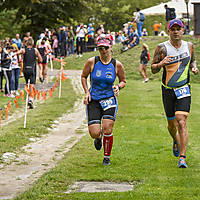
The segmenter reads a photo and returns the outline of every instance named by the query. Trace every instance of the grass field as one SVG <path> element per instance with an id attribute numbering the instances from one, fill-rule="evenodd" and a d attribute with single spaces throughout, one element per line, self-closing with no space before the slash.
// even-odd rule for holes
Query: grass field
<path id="1" fill-rule="evenodd" d="M 121 200 L 138 199 L 200 199 L 200 190 L 199 186 L 200 178 L 200 162 L 199 158 L 200 152 L 199 144 L 200 140 L 199 133 L 199 123 L 200 118 L 199 103 L 200 89 L 197 84 L 193 84 L 193 101 L 191 114 L 188 124 L 190 139 L 188 150 L 187 158 L 189 169 L 178 169 L 178 159 L 173 156 L 172 151 L 172 140 L 169 135 L 166 128 L 166 122 L 161 102 L 160 83 L 156 81 L 143 85 L 140 81 L 129 80 L 126 88 L 122 90 L 119 99 L 119 110 L 114 131 L 114 144 L 111 159 L 112 164 L 106 167 L 102 165 L 103 151 L 97 152 L 94 148 L 93 141 L 89 136 L 85 136 L 70 152 L 66 154 L 64 159 L 59 163 L 57 167 L 44 175 L 29 191 L 17 198 L 17 200 L 26 199 L 57 199 L 61 200 L 72 199 L 89 200 L 93 199 L 98 200 L 123 199 Z M 120 193 L 116 192 L 106 193 L 86 193 L 64 194 L 67 190 L 69 184 L 79 180 L 96 181 L 137 182 L 134 191 Z"/>
<path id="2" fill-rule="evenodd" d="M 199 97 L 200 98 L 199 75 L 195 77 L 191 75 L 192 83 L 192 107 L 188 122 L 189 138 L 189 144 L 187 154 L 188 169 L 178 169 L 178 159 L 173 156 L 172 151 L 172 141 L 166 128 L 166 120 L 161 102 L 160 79 L 161 73 L 154 75 L 150 74 L 150 66 L 149 70 L 150 81 L 144 85 L 138 71 L 139 65 L 139 57 L 141 50 L 141 45 L 144 40 L 149 45 L 152 59 L 153 52 L 157 44 L 162 41 L 166 40 L 166 38 L 152 37 L 143 40 L 140 45 L 120 55 L 120 46 L 114 46 L 114 57 L 121 61 L 125 68 L 127 80 L 127 84 L 125 88 L 120 91 L 119 102 L 119 109 L 114 129 L 114 142 L 111 160 L 111 165 L 106 167 L 102 165 L 103 151 L 97 152 L 93 145 L 93 141 L 88 135 L 84 137 L 65 155 L 64 159 L 60 161 L 56 167 L 49 172 L 43 175 L 28 191 L 16 198 L 16 200 L 93 200 L 124 200 L 135 199 L 164 200 L 179 199 L 183 200 L 200 199 L 200 162 L 199 158 L 200 154 L 200 149 L 199 147 L 200 139 L 199 133 L 200 107 Z M 95 181 L 136 182 L 135 190 L 130 192 L 90 193 L 83 193 L 65 194 L 70 184 L 80 180 Z M 66 69 L 82 69 L 85 61 L 90 57 L 99 54 L 96 52 L 92 52 L 84 55 L 82 59 L 77 59 L 73 56 L 66 59 L 67 64 Z M 198 55 L 200 48 L 199 40 L 197 39 L 186 37 L 187 40 L 192 40 L 196 45 L 195 49 Z M 4 146 L 5 140 L 2 136 L 7 135 L 7 131 L 5 127 L 4 134 L 0 134 L 0 147 Z M 69 84 L 65 86 L 68 93 L 72 89 Z M 75 94 L 71 94 L 72 98 L 69 107 L 73 102 L 75 98 Z M 21 134 L 20 125 L 16 122 L 15 126 L 20 128 L 18 130 Z M 57 117 L 56 112 L 52 114 L 52 119 Z M 8 138 L 14 137 L 11 130 Z M 47 112 L 44 107 L 41 107 L 43 113 Z M 42 124 L 39 124 L 45 131 L 46 127 Z M 13 147 L 9 147 L 11 151 L 16 149 Z M 198 64 L 200 62 L 199 56 L 197 57 Z M 36 116 L 38 111 L 34 110 Z M 40 121 L 43 119 L 41 115 Z M 62 98 L 67 98 L 67 95 Z"/>

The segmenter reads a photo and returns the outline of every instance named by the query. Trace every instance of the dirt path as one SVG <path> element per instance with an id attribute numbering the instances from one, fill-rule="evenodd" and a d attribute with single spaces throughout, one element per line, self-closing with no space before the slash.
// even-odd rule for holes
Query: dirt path
<path id="1" fill-rule="evenodd" d="M 12 164 L 6 166 L 2 169 L 0 169 L 0 200 L 5 199 L 11 199 L 15 197 L 25 191 L 44 173 L 50 169 L 56 166 L 57 161 L 63 158 L 64 154 L 72 148 L 79 140 L 79 139 L 87 133 L 87 127 L 84 123 L 85 117 L 85 112 L 84 106 L 82 102 L 82 97 L 76 101 L 76 102 L 72 113 L 65 114 L 59 119 L 55 122 L 55 126 L 54 130 L 51 130 L 49 134 L 44 136 L 37 141 L 29 144 L 23 148 L 25 153 L 17 155 L 17 163 L 12 161 Z M 79 94 L 83 93 L 80 81 L 80 71 L 66 71 L 67 77 L 71 79 L 74 86 L 75 91 Z M 83 129 L 83 134 L 76 133 L 76 129 L 80 128 Z"/>

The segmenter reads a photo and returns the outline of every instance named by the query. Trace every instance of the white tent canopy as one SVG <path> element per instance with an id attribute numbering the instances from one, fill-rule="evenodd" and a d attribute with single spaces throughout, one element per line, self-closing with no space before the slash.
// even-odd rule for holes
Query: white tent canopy
<path id="1" fill-rule="evenodd" d="M 140 11 L 146 15 L 162 15 L 166 13 L 164 6 L 166 4 L 171 8 L 175 8 L 176 14 L 178 18 L 180 18 L 184 17 L 182 16 L 187 14 L 187 8 L 186 4 L 184 0 L 171 0 L 171 1 L 164 3 L 158 4 L 160 5 L 155 6 L 145 9 L 144 9 Z M 188 4 L 188 7 L 189 15 L 193 15 L 194 9 L 194 7 L 190 0 Z M 196 0 L 195 2 L 200 2 L 200 0 Z"/>

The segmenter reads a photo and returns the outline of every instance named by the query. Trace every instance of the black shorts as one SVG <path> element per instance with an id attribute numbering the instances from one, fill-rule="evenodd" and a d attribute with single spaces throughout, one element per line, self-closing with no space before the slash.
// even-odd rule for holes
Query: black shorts
<path id="1" fill-rule="evenodd" d="M 186 97 L 179 99 L 178 100 L 173 89 L 169 89 L 162 86 L 162 98 L 165 111 L 166 115 L 168 120 L 172 120 L 175 119 L 175 113 L 179 111 L 185 113 L 185 114 L 190 112 L 191 98 L 191 96 Z"/>
<path id="2" fill-rule="evenodd" d="M 115 121 L 116 116 L 118 108 L 118 103 L 116 97 L 113 97 L 115 102 L 115 107 L 111 107 L 105 110 L 104 111 L 100 103 L 101 100 L 99 101 L 95 100 L 91 100 L 87 106 L 86 107 L 86 113 L 87 117 L 88 125 L 95 124 L 101 124 L 102 117 L 104 119 L 110 119 L 114 121 Z M 107 100 L 106 98 L 105 100 Z"/>
<path id="3" fill-rule="evenodd" d="M 30 84 L 35 84 L 36 82 L 36 67 L 34 66 L 35 67 L 24 66 L 23 70 L 24 76 L 26 83 L 27 84 L 28 84 L 28 80 L 30 80 Z"/>

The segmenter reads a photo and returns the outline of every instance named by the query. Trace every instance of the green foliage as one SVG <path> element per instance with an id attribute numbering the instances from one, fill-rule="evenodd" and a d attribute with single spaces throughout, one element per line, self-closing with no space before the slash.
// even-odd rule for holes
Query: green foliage
<path id="1" fill-rule="evenodd" d="M 8 0 L 0 2 L 0 11 L 3 18 L 1 18 L 0 24 L 2 32 L 0 35 L 1 38 L 3 38 L 7 32 L 7 35 L 13 35 L 14 32 L 19 32 L 24 33 L 30 30 L 32 34 L 35 38 L 42 31 L 47 27 L 52 28 L 61 24 L 63 25 L 66 24 L 76 25 L 81 22 L 86 23 L 93 22 L 97 25 L 100 23 L 104 24 L 106 30 L 117 31 L 121 30 L 123 24 L 131 20 L 134 11 L 136 11 L 136 7 L 140 7 L 142 9 L 150 7 L 164 1 L 162 0 L 143 0 L 139 1 L 135 0 L 131 1 L 127 0 L 100 0 L 96 1 L 92 0 L 73 0 L 69 1 L 67 0 L 63 1 L 57 0 L 19 0 L 15 1 L 11 0 Z M 9 31 L 8 27 L 13 27 L 13 31 Z M 146 20 L 146 25 L 150 26 Z M 7 16 L 11 11 L 11 15 Z"/>

